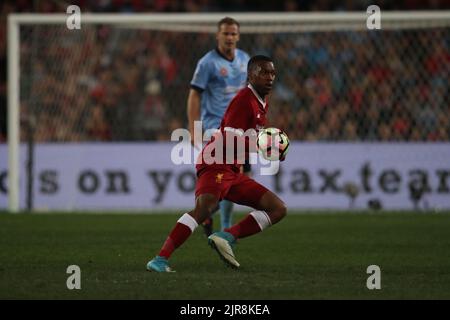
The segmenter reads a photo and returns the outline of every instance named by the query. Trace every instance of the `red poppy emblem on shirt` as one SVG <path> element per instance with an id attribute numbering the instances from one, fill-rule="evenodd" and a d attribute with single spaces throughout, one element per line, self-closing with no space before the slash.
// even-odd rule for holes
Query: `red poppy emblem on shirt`
<path id="1" fill-rule="evenodd" d="M 223 66 L 220 70 L 220 74 L 223 76 L 227 76 L 228 74 L 228 72 L 226 68 L 224 67 Z"/>

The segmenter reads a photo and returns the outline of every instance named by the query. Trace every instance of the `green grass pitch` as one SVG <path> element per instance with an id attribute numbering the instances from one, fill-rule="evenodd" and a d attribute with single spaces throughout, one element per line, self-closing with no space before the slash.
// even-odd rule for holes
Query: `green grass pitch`
<path id="1" fill-rule="evenodd" d="M 180 214 L 25 214 L 13 215 L 4 213 L 0 214 L 0 299 L 246 299 L 450 299 L 450 213 L 376 213 L 372 212 L 295 214 L 291 213 L 283 221 L 262 233 L 239 241 L 235 253 L 242 267 L 238 270 L 227 268 L 208 245 L 201 228 L 172 256 L 171 265 L 178 272 L 170 274 L 158 274 L 145 271 L 146 262 L 156 254 Z M 78 265 L 81 269 L 81 290 L 68 290 L 66 286 L 67 275 L 66 270 L 69 265 Z M 381 290 L 369 290 L 365 285 L 369 276 L 366 272 L 368 265 L 378 265 L 381 270 Z"/>

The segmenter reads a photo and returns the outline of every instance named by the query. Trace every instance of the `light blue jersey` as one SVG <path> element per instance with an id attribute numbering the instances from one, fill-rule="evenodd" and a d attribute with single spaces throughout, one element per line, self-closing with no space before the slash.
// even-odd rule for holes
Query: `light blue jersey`
<path id="1" fill-rule="evenodd" d="M 232 100 L 239 90 L 246 86 L 247 78 L 247 65 L 250 58 L 248 54 L 237 48 L 233 62 L 227 59 L 216 49 L 209 52 L 199 60 L 190 86 L 202 93 L 201 100 L 201 118 L 204 130 L 219 128 L 221 121 L 230 101 Z"/>

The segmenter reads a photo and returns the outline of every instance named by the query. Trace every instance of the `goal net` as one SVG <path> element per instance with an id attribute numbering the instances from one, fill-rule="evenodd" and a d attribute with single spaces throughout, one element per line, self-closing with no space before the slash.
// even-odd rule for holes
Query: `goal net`
<path id="1" fill-rule="evenodd" d="M 250 54 L 266 54 L 274 59 L 277 71 L 276 85 L 270 98 L 272 126 L 288 131 L 290 139 L 306 142 L 449 142 L 450 138 L 450 12 L 382 12 L 380 30 L 368 30 L 366 22 L 368 15 L 364 13 L 260 14 L 208 14 L 103 15 L 81 14 L 81 29 L 69 30 L 66 25 L 67 15 L 13 15 L 9 21 L 10 30 L 8 42 L 10 79 L 15 94 L 9 96 L 9 209 L 15 211 L 24 205 L 19 199 L 25 196 L 26 173 L 23 167 L 25 152 L 20 153 L 19 143 L 31 139 L 45 153 L 45 147 L 89 144 L 169 141 L 173 129 L 187 128 L 186 103 L 190 82 L 197 62 L 204 54 L 215 47 L 216 22 L 229 15 L 241 23 L 241 39 L 238 46 Z M 34 173 L 42 183 L 33 187 L 36 192 L 58 189 L 49 169 L 37 155 L 35 167 L 42 170 Z M 88 190 L 103 180 L 89 176 L 84 187 Z M 57 208 L 73 208 L 73 200 L 66 204 L 62 203 Z M 76 157 L 91 157 L 90 152 L 76 153 Z M 121 190 L 132 188 L 122 181 Z M 107 181 L 103 183 L 104 190 L 110 188 Z M 69 171 L 75 168 L 71 165 L 63 169 Z"/>

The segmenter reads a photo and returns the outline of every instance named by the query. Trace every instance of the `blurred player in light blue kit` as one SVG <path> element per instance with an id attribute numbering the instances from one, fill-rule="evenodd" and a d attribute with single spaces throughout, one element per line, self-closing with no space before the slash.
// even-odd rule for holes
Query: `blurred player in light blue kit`
<path id="1" fill-rule="evenodd" d="M 200 59 L 195 70 L 191 85 L 187 103 L 187 112 L 192 145 L 199 149 L 202 149 L 202 141 L 195 141 L 194 132 L 194 122 L 201 119 L 203 132 L 208 132 L 210 137 L 213 131 L 219 128 L 224 114 L 230 102 L 235 96 L 238 91 L 247 85 L 247 66 L 249 59 L 249 55 L 236 47 L 240 37 L 239 23 L 235 20 L 229 17 L 225 17 L 217 23 L 218 29 L 216 36 L 217 47 L 209 52 Z M 231 226 L 232 222 L 232 215 L 233 203 L 227 200 L 224 200 L 219 203 L 221 219 L 221 226 L 222 230 Z M 213 231 L 213 226 L 212 217 L 203 223 L 204 231 L 208 237 Z M 250 164 L 246 163 L 243 167 L 243 172 L 250 173 Z"/>

